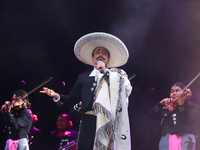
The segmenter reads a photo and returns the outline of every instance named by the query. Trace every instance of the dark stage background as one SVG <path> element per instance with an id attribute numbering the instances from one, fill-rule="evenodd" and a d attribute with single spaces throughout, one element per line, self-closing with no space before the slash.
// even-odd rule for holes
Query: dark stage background
<path id="1" fill-rule="evenodd" d="M 54 89 L 57 93 L 68 94 L 76 81 L 78 74 L 93 68 L 80 62 L 75 56 L 73 52 L 73 48 L 76 40 L 87 33 L 96 32 L 105 32 L 110 33 L 120 38 L 126 45 L 129 51 L 130 56 L 127 64 L 121 67 L 126 71 L 128 75 L 136 74 L 135 78 L 131 80 L 133 90 L 129 100 L 129 112 L 132 137 L 132 149 L 137 150 L 157 150 L 157 138 L 154 134 L 158 124 L 150 121 L 147 115 L 151 108 L 162 99 L 169 96 L 170 89 L 172 84 L 178 81 L 187 84 L 200 72 L 200 2 L 196 0 L 110 0 L 88 0 L 80 1 L 76 0 L 20 1 L 0 1 L 0 74 L 0 92 L 1 90 L 0 104 L 3 105 L 5 100 L 11 100 L 13 92 L 18 89 L 23 89 L 28 92 L 34 88 L 50 76 L 54 78 L 44 86 Z M 51 131 L 56 129 L 56 120 L 59 113 L 68 113 L 71 107 L 63 109 L 57 106 L 50 97 L 39 93 L 40 88 L 31 94 L 29 96 L 33 112 L 38 115 L 39 120 L 35 126 L 41 129 L 44 135 Z M 192 101 L 200 106 L 200 79 L 197 79 L 190 87 L 193 93 Z M 1 150 L 4 145 L 3 124 L 1 122 Z M 74 122 L 74 129 L 78 128 L 77 122 Z M 61 84 L 64 81 L 66 85 Z"/>

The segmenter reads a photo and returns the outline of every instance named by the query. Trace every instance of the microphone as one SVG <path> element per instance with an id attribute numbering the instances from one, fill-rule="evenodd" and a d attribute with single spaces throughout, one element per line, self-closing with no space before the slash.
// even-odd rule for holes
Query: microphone
<path id="1" fill-rule="evenodd" d="M 104 73 L 103 69 L 104 68 L 100 67 L 97 69 L 101 72 L 99 73 Z M 102 61 L 100 60 L 98 60 L 96 64 L 97 64 Z"/>

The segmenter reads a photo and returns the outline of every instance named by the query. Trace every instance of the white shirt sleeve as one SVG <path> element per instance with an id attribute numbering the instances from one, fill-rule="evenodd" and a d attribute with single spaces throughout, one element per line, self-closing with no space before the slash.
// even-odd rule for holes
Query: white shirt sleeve
<path id="1" fill-rule="evenodd" d="M 58 99 L 53 98 L 54 103 L 55 102 L 58 102 L 60 99 L 60 95 L 58 93 L 59 98 L 58 96 Z"/>

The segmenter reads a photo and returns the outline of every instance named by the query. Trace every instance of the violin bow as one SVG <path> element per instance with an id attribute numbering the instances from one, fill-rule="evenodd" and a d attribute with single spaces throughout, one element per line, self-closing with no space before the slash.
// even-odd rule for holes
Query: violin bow
<path id="1" fill-rule="evenodd" d="M 50 77 L 44 81 L 36 87 L 23 96 L 21 99 L 25 98 L 27 96 L 42 86 L 47 83 L 54 78 L 52 77 Z"/>
<path id="2" fill-rule="evenodd" d="M 200 71 L 191 81 L 187 84 L 183 90 L 183 92 L 197 79 L 200 75 Z M 171 103 L 172 103 L 178 98 L 176 97 L 175 99 L 170 102 Z"/>
<path id="3" fill-rule="evenodd" d="M 184 92 L 196 79 L 200 76 L 200 72 L 189 82 L 183 90 Z"/>

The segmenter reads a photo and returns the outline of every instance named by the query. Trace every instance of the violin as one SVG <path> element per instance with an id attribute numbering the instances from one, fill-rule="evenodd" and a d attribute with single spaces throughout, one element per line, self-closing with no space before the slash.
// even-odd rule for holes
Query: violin
<path id="1" fill-rule="evenodd" d="M 170 102 L 171 103 L 166 106 L 165 105 L 165 109 L 167 109 L 171 111 L 173 111 L 178 105 L 178 97 L 176 97 Z M 185 97 L 185 100 L 189 100 L 192 94 L 192 91 L 188 88 L 184 90 L 182 95 L 181 96 L 181 97 Z"/>
<path id="2" fill-rule="evenodd" d="M 24 109 L 25 108 L 24 104 L 25 106 L 24 102 L 21 104 L 19 103 L 20 99 L 18 100 L 12 104 L 12 106 L 11 110 L 19 111 L 20 110 Z"/>
<path id="3" fill-rule="evenodd" d="M 178 99 L 176 97 L 176 100 L 172 103 L 172 107 L 176 108 L 178 105 Z"/>
<path id="4" fill-rule="evenodd" d="M 4 106 L 6 107 L 2 107 L 1 111 L 2 113 L 6 113 L 10 111 L 12 115 L 12 116 L 16 116 L 18 113 L 20 111 L 24 109 L 25 109 L 24 103 L 21 104 L 21 106 L 18 99 L 16 102 L 12 103 L 10 101 L 6 101 L 6 104 Z"/>
<path id="5" fill-rule="evenodd" d="M 22 109 L 22 106 L 19 105 L 19 103 L 16 103 L 12 104 L 11 102 L 7 101 L 6 100 L 6 104 L 3 105 L 1 109 L 1 112 L 4 113 L 11 112 L 13 114 L 18 111 Z"/>

